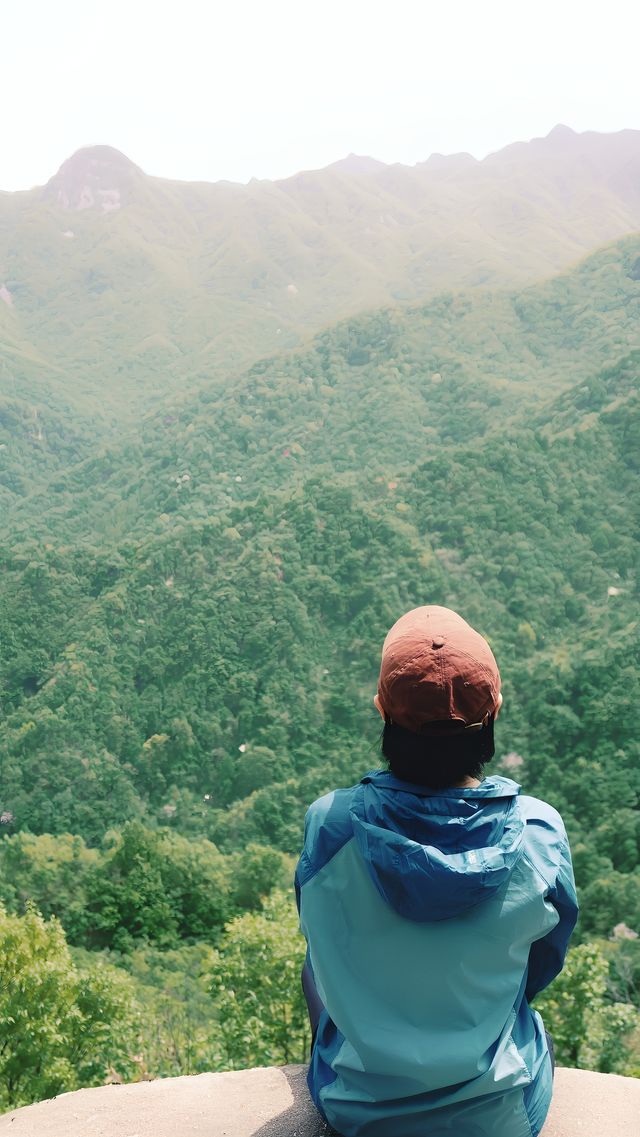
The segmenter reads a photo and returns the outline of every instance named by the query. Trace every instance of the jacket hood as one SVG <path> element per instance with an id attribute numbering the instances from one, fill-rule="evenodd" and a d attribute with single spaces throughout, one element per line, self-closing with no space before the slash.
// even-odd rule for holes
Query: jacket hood
<path id="1" fill-rule="evenodd" d="M 385 770 L 368 774 L 355 788 L 350 813 L 354 837 L 372 880 L 383 899 L 402 917 L 419 922 L 437 921 L 456 916 L 488 899 L 505 884 L 523 852 L 525 822 L 517 802 L 521 786 L 506 777 L 487 778 L 476 788 L 454 788 L 435 790 L 401 781 Z"/>

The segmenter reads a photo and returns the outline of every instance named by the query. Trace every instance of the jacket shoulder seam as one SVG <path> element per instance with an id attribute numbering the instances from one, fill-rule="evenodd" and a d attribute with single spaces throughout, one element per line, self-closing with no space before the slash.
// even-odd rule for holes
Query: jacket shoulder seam
<path id="1" fill-rule="evenodd" d="M 353 834 L 345 834 L 344 840 L 342 841 L 333 848 L 329 857 L 321 862 L 314 863 L 305 849 L 300 856 L 299 865 L 298 879 L 300 888 L 307 884 L 324 868 L 331 862 L 334 858 L 348 843 L 354 839 Z"/>
<path id="2" fill-rule="evenodd" d="M 534 862 L 526 851 L 523 854 L 523 858 L 527 863 L 537 874 L 544 883 L 548 889 L 553 889 L 555 882 L 549 881 L 538 865 Z M 560 846 L 561 849 L 565 848 L 566 842 L 563 841 Z"/>

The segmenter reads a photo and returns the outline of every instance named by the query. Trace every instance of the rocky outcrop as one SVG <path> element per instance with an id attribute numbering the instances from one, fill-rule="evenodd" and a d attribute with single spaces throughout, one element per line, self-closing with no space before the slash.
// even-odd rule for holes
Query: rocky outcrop
<path id="1" fill-rule="evenodd" d="M 58 171 L 42 190 L 43 197 L 67 209 L 80 211 L 94 209 L 104 213 L 118 209 L 132 198 L 136 182 L 144 178 L 143 172 L 121 152 L 109 146 L 94 146 L 81 149 L 64 162 Z"/>
<path id="2" fill-rule="evenodd" d="M 71 1093 L 0 1116 L 0 1137 L 98 1137 L 328 1137 L 331 1132 L 317 1115 L 307 1093 L 304 1067 L 292 1066 L 175 1078 L 120 1086 L 113 1085 Z M 542 1137 L 637 1137 L 640 1132 L 640 1080 L 573 1069 L 558 1069 L 552 1107 Z"/>

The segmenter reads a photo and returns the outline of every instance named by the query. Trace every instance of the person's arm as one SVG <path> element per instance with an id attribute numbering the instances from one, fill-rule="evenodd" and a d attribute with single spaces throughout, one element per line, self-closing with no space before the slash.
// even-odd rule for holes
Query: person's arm
<path id="1" fill-rule="evenodd" d="M 568 844 L 565 838 L 559 848 L 559 864 L 554 883 L 545 897 L 555 908 L 559 916 L 558 923 L 547 935 L 533 943 L 530 949 L 526 995 L 528 1001 L 534 999 L 536 995 L 550 984 L 563 968 L 569 940 L 577 921 L 578 907 L 571 858 Z"/>

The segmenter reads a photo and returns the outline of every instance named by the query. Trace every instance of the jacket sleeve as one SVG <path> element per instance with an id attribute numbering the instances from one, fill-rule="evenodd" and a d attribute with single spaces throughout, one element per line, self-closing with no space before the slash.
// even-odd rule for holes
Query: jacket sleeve
<path id="1" fill-rule="evenodd" d="M 526 991 L 527 1000 L 531 1001 L 541 991 L 562 971 L 569 941 L 577 920 L 578 908 L 571 857 L 566 836 L 557 847 L 558 865 L 555 879 L 546 896 L 547 901 L 553 905 L 558 913 L 559 919 L 555 927 L 542 938 L 533 943 L 530 950 Z"/>

